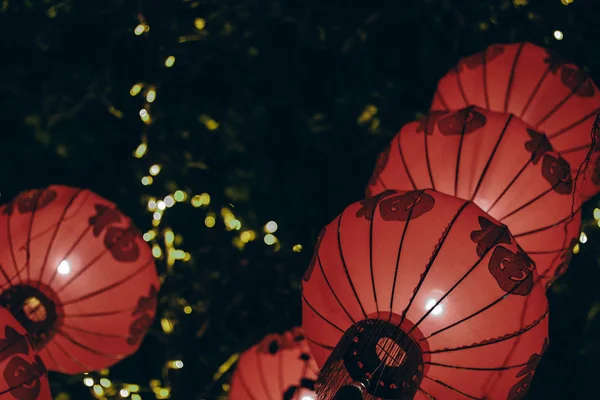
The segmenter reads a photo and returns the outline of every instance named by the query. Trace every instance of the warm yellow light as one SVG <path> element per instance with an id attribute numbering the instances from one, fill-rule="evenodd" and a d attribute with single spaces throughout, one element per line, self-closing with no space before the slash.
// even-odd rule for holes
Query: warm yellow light
<path id="1" fill-rule="evenodd" d="M 172 250 L 171 255 L 172 253 L 172 257 L 176 260 L 181 260 L 185 258 L 185 252 L 182 250 L 178 249 L 176 250 Z"/>
<path id="2" fill-rule="evenodd" d="M 138 392 L 140 390 L 140 386 L 135 384 L 132 384 L 128 385 L 128 390 L 133 393 Z"/>
<path id="3" fill-rule="evenodd" d="M 583 244 L 584 244 L 587 242 L 587 238 L 588 239 L 586 234 L 584 233 L 586 232 L 581 232 L 579 239 L 579 242 Z"/>
<path id="4" fill-rule="evenodd" d="M 162 318 L 161 321 L 161 326 L 163 330 L 166 334 L 169 334 L 173 332 L 174 328 L 174 326 L 171 320 L 167 318 Z"/>
<path id="5" fill-rule="evenodd" d="M 276 240 L 275 236 L 271 234 L 266 234 L 264 238 L 264 242 L 268 245 L 273 245 L 276 241 Z"/>
<path id="6" fill-rule="evenodd" d="M 172 207 L 175 203 L 175 199 L 172 196 L 168 195 L 163 199 L 164 203 L 168 208 Z"/>
<path id="7" fill-rule="evenodd" d="M 139 83 L 135 83 L 130 90 L 130 95 L 133 96 L 139 94 L 143 87 L 143 84 Z"/>
<path id="8" fill-rule="evenodd" d="M 183 261 L 187 261 L 186 262 L 190 260 L 191 258 L 191 257 L 190 253 L 186 252 L 185 253 L 183 259 Z"/>
<path id="9" fill-rule="evenodd" d="M 104 394 L 104 389 L 99 385 L 94 385 L 93 388 L 94 393 L 98 396 L 103 396 Z"/>
<path id="10" fill-rule="evenodd" d="M 147 232 L 143 234 L 143 239 L 147 242 L 151 241 L 152 239 L 152 237 L 150 233 Z"/>
<path id="11" fill-rule="evenodd" d="M 572 250 L 574 254 L 578 254 L 580 250 L 580 248 L 579 243 L 576 243 L 573 248 Z"/>
<path id="12" fill-rule="evenodd" d="M 150 116 L 147 110 L 145 109 L 141 109 L 139 113 L 140 117 L 143 122 L 150 122 Z"/>
<path id="13" fill-rule="evenodd" d="M 210 228 L 214 227 L 216 222 L 215 218 L 212 216 L 207 216 L 205 219 L 205 225 Z"/>
<path id="14" fill-rule="evenodd" d="M 144 176 L 141 180 L 142 185 L 147 186 L 152 184 L 153 182 L 153 178 L 150 176 Z"/>
<path id="15" fill-rule="evenodd" d="M 146 101 L 149 103 L 151 103 L 155 101 L 156 97 L 156 93 L 155 89 L 149 89 L 146 95 Z"/>
<path id="16" fill-rule="evenodd" d="M 156 221 L 160 221 L 160 220 L 162 217 L 162 215 L 160 211 L 157 211 L 153 213 L 153 219 Z"/>
<path id="17" fill-rule="evenodd" d="M 251 235 L 250 231 L 243 231 L 240 236 L 240 240 L 244 243 L 248 243 L 252 238 L 252 233 Z"/>
<path id="18" fill-rule="evenodd" d="M 94 381 L 93 378 L 89 377 L 85 377 L 83 380 L 84 385 L 88 387 L 92 387 L 94 385 Z"/>
<path id="19" fill-rule="evenodd" d="M 197 18 L 194 20 L 194 24 L 197 30 L 203 30 L 204 29 L 206 25 L 206 21 L 202 18 Z"/>
<path id="20" fill-rule="evenodd" d="M 212 131 L 217 129 L 219 127 L 219 123 L 212 119 L 211 119 L 207 121 L 205 125 L 207 129 Z"/>
<path id="21" fill-rule="evenodd" d="M 106 378 L 102 378 L 101 380 L 100 378 L 100 385 L 105 388 L 109 388 L 111 386 L 111 382 L 110 380 Z"/>
<path id="22" fill-rule="evenodd" d="M 600 208 L 595 208 L 593 211 L 593 216 L 595 220 L 600 220 Z"/>
<path id="23" fill-rule="evenodd" d="M 294 253 L 295 252 L 301 252 L 303 248 L 302 245 L 298 244 L 297 244 L 295 245 L 294 245 L 292 249 Z"/>
<path id="24" fill-rule="evenodd" d="M 161 170 L 161 166 L 157 164 L 153 164 L 149 169 L 149 173 L 154 176 L 158 175 L 159 174 Z"/>
<path id="25" fill-rule="evenodd" d="M 155 258 L 157 258 L 161 257 L 162 253 L 162 252 L 161 248 L 157 245 L 155 244 L 152 248 L 152 253 Z"/>
<path id="26" fill-rule="evenodd" d="M 157 204 L 155 199 L 154 198 L 150 198 L 147 206 L 149 211 L 155 211 L 157 207 Z"/>
<path id="27" fill-rule="evenodd" d="M 179 369 L 183 368 L 184 365 L 182 361 L 180 360 L 175 360 L 170 362 L 169 363 L 169 367 L 173 369 Z"/>
<path id="28" fill-rule="evenodd" d="M 556 40 L 562 40 L 564 37 L 563 33 L 559 30 L 555 30 L 554 32 L 554 36 Z"/>
<path id="29" fill-rule="evenodd" d="M 159 393 L 155 393 L 157 399 L 168 399 L 170 394 L 170 390 L 167 388 L 162 388 L 157 392 Z"/>
<path id="30" fill-rule="evenodd" d="M 128 389 L 124 388 L 120 390 L 119 393 L 121 397 L 125 398 L 129 396 L 130 392 Z"/>
<path id="31" fill-rule="evenodd" d="M 172 230 L 168 229 L 170 230 L 166 230 L 164 234 L 165 242 L 168 245 L 166 246 L 170 246 L 173 244 L 175 237 L 175 236 Z"/>
<path id="32" fill-rule="evenodd" d="M 147 150 L 147 146 L 145 143 L 141 143 L 136 149 L 134 152 L 134 157 L 139 158 L 141 158 L 146 154 Z"/>
<path id="33" fill-rule="evenodd" d="M 229 219 L 226 224 L 228 225 L 226 226 L 232 230 L 239 230 L 241 227 L 241 222 L 238 220 L 234 218 L 233 219 Z"/>
<path id="34" fill-rule="evenodd" d="M 182 202 L 186 200 L 186 193 L 181 190 L 176 190 L 173 196 L 176 202 Z"/>
<path id="35" fill-rule="evenodd" d="M 138 24 L 134 29 L 134 34 L 138 36 L 145 32 L 146 30 L 145 26 L 142 24 Z"/>
<path id="36" fill-rule="evenodd" d="M 183 310 L 185 314 L 189 314 L 188 315 L 192 313 L 193 311 L 192 307 L 190 306 L 185 306 Z"/>
<path id="37" fill-rule="evenodd" d="M 573 3 L 574 0 L 561 0 L 561 4 L 565 5 L 566 6 L 572 3 Z"/>
<path id="38" fill-rule="evenodd" d="M 175 62 L 175 58 L 174 56 L 170 56 L 166 58 L 165 62 L 165 66 L 169 68 L 173 66 Z"/>
<path id="39" fill-rule="evenodd" d="M 228 392 L 230 389 L 230 385 L 226 383 L 224 383 L 223 385 L 222 383 L 222 388 L 224 392 Z"/>
<path id="40" fill-rule="evenodd" d="M 142 400 L 141 396 L 138 394 L 132 394 L 131 396 L 131 400 Z"/>
<path id="41" fill-rule="evenodd" d="M 274 221 L 269 221 L 265 226 L 265 231 L 268 233 L 273 233 L 277 231 L 278 227 L 277 223 Z"/>

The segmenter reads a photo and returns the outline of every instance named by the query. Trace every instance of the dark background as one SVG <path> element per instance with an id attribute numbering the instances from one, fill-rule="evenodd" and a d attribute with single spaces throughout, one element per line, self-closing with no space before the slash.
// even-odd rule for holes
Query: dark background
<path id="1" fill-rule="evenodd" d="M 161 273 L 169 275 L 162 289 L 157 320 L 138 353 L 111 369 L 109 376 L 117 390 L 122 383 L 138 383 L 145 391 L 153 378 L 172 388 L 172 399 L 216 399 L 229 375 L 213 383 L 213 373 L 234 353 L 247 348 L 269 332 L 285 330 L 300 323 L 299 279 L 307 265 L 318 230 L 351 202 L 360 199 L 377 154 L 400 127 L 428 109 L 437 79 L 463 56 L 479 51 L 494 42 L 530 41 L 556 49 L 575 62 L 587 66 L 598 83 L 600 72 L 598 8 L 594 0 L 577 0 L 565 7 L 567 0 L 507 1 L 430 0 L 367 2 L 205 0 L 201 1 L 49 0 L 0 0 L 0 200 L 6 202 L 21 190 L 56 183 L 87 187 L 116 202 L 144 231 L 151 229 L 152 213 L 145 209 L 149 196 L 161 198 L 179 188 L 190 194 L 210 193 L 211 205 L 197 209 L 182 203 L 167 210 L 158 231 L 170 227 L 181 238 L 180 248 L 192 254 L 190 262 L 178 262 L 168 272 L 163 259 L 157 262 Z M 574 257 L 569 271 L 549 294 L 551 309 L 551 345 L 538 370 L 528 399 L 596 397 L 600 349 L 599 236 L 591 212 L 599 203 L 594 199 L 583 209 L 589 240 Z M 256 230 L 257 239 L 240 250 L 233 243 L 241 232 L 226 230 L 218 215 L 224 205 L 232 209 L 244 229 Z M 54 394 L 69 393 L 72 400 L 92 398 L 81 377 L 51 376 Z M 153 122 L 149 126 L 140 121 L 139 110 L 145 106 L 144 90 L 155 85 L 157 98 L 148 108 Z M 279 246 L 264 245 L 262 227 L 269 220 L 277 221 Z M 162 170 L 149 187 L 139 183 L 152 164 L 161 164 Z M 183 359 L 184 369 L 162 374 L 166 361 Z M 369 104 L 378 110 L 371 120 L 360 124 L 358 118 Z M 131 154 L 145 137 L 149 151 L 139 160 Z M 159 319 L 170 318 L 176 326 L 172 334 L 164 334 Z M 204 219 L 210 211 L 218 216 L 214 229 L 206 228 Z M 200 115 L 206 115 L 220 123 L 217 129 L 209 130 Z M 151 29 L 138 37 L 133 32 L 142 19 Z M 141 93 L 133 97 L 128 92 L 137 81 L 146 84 Z M 172 69 L 164 66 L 168 55 L 177 57 Z M 198 31 L 194 18 L 204 18 L 207 26 Z M 552 33 L 558 29 L 565 35 L 562 41 L 555 40 Z M 184 303 L 195 308 L 189 316 L 182 311 Z M 291 251 L 297 242 L 305 247 L 301 253 Z"/>

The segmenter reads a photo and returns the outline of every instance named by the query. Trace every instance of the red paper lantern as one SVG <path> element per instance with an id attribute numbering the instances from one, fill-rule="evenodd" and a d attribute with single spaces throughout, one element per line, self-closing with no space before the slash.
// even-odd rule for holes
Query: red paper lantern
<path id="1" fill-rule="evenodd" d="M 507 226 L 520 245 L 535 262 L 543 285 L 549 285 L 566 271 L 573 249 L 579 237 L 581 224 L 580 199 L 574 192 L 574 185 L 568 162 L 555 152 L 546 136 L 530 128 L 515 116 L 488 111 L 475 107 L 446 112 L 434 111 L 420 121 L 406 124 L 379 157 L 367 189 L 367 196 L 389 189 L 431 189 L 472 201 L 493 217 Z"/>
<path id="2" fill-rule="evenodd" d="M 389 191 L 351 205 L 321 232 L 310 265 L 303 278 L 303 327 L 314 357 L 321 370 L 316 386 L 318 399 L 329 400 L 338 390 L 346 390 L 349 384 L 369 392 L 364 398 L 464 399 L 521 399 L 529 387 L 535 369 L 547 345 L 548 325 L 548 305 L 543 287 L 539 284 L 534 263 L 519 246 L 506 227 L 482 211 L 474 203 L 430 190 L 397 192 Z"/>
<path id="3" fill-rule="evenodd" d="M 119 211 L 114 204 L 87 190 L 61 186 L 51 186 L 47 188 L 23 192 L 0 210 L 0 305 L 8 308 L 29 333 L 32 341 L 49 370 L 72 374 L 106 368 L 136 351 L 154 318 L 159 284 L 154 261 L 150 249 L 130 220 Z"/>
<path id="4" fill-rule="evenodd" d="M 0 307 L 0 400 L 52 400 L 46 370 L 44 364 L 28 340 L 26 331 L 11 314 L 7 309 Z"/>
<path id="5" fill-rule="evenodd" d="M 314 396 L 314 385 L 318 370 L 310 352 L 301 328 L 295 328 L 281 335 L 277 334 L 267 335 L 261 342 L 242 353 L 236 370 L 233 375 L 229 395 L 229 400 L 261 400 L 265 399 L 280 400 L 317 400 Z"/>
<path id="6" fill-rule="evenodd" d="M 554 51 L 528 43 L 492 45 L 483 51 L 460 60 L 456 68 L 452 70 L 439 81 L 432 105 L 431 110 L 458 110 L 470 105 L 474 105 L 497 112 L 514 114 L 539 132 L 545 133 L 553 146 L 569 163 L 575 177 L 590 148 L 592 128 L 597 115 L 600 111 L 600 91 L 584 70 L 566 60 Z M 597 146 L 586 174 L 586 180 L 577 185 L 586 198 L 600 192 L 600 169 L 599 150 Z"/>

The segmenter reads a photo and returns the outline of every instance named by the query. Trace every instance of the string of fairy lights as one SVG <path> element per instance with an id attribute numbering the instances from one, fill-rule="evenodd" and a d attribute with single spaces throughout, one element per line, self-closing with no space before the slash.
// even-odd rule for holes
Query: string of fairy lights
<path id="1" fill-rule="evenodd" d="M 276 221 L 267 221 L 260 232 L 256 227 L 246 227 L 242 219 L 234 214 L 231 207 L 222 207 L 217 214 L 211 207 L 211 197 L 209 193 L 188 193 L 183 190 L 177 189 L 161 198 L 146 196 L 142 199 L 151 218 L 151 229 L 143 233 L 143 239 L 151 245 L 154 258 L 165 262 L 166 270 L 160 281 L 167 279 L 176 262 L 189 262 L 192 258 L 191 254 L 178 247 L 183 243 L 183 238 L 169 227 L 162 224 L 163 219 L 168 210 L 178 205 L 187 203 L 205 213 L 204 226 L 209 229 L 215 228 L 218 222 L 222 222 L 227 231 L 240 231 L 233 239 L 232 245 L 242 251 L 247 243 L 257 240 L 261 236 L 265 245 L 270 246 L 277 252 L 282 248 L 276 234 L 279 228 Z M 139 400 L 154 398 L 162 400 L 171 398 L 171 388 L 167 378 L 169 370 L 176 370 L 184 367 L 183 360 L 167 360 L 163 368 L 162 379 L 153 379 L 145 385 L 135 383 L 113 382 L 110 378 L 110 370 L 106 369 L 98 372 L 83 373 L 82 382 L 96 399 L 101 400 L 116 398 Z M 158 96 L 156 86 L 147 82 L 137 82 L 130 88 L 129 93 L 132 97 L 143 97 L 143 105 L 139 111 L 139 117 L 145 126 L 138 146 L 133 152 L 133 157 L 142 161 L 148 153 L 148 129 L 152 124 L 152 105 Z M 370 132 L 377 130 L 380 125 L 377 106 L 368 103 L 357 119 L 357 123 L 366 126 Z M 584 230 L 600 226 L 600 208 L 594 208 L 592 220 L 584 222 L 578 243 L 573 247 L 573 254 L 580 252 L 580 244 L 584 244 L 589 240 Z M 194 33 L 179 37 L 179 43 L 197 40 L 208 35 L 206 29 L 207 21 L 202 18 L 195 18 L 193 22 Z M 218 382 L 232 367 L 239 358 L 239 353 L 234 353 L 217 369 L 213 376 L 213 381 Z M 144 186 L 151 186 L 164 167 L 159 164 L 153 164 L 148 167 L 148 173 L 141 178 L 140 183 Z M 150 26 L 141 13 L 138 16 L 138 23 L 133 29 L 133 35 L 142 37 L 150 31 Z M 160 318 L 160 326 L 165 334 L 172 334 L 177 325 L 167 313 Z M 210 116 L 202 114 L 198 119 L 210 132 L 219 129 L 219 123 Z M 196 310 L 183 299 L 179 299 L 178 303 L 184 313 L 190 315 Z M 170 55 L 163 60 L 165 68 L 172 68 L 176 62 L 175 56 Z M 124 113 L 110 105 L 108 111 L 117 118 L 124 118 Z M 563 31 L 554 30 L 553 37 L 557 40 L 564 40 Z M 512 0 L 515 7 L 527 5 L 529 0 Z M 294 244 L 291 248 L 293 252 L 300 252 L 304 249 L 301 244 Z M 69 400 L 67 393 L 57 395 L 56 400 Z M 222 383 L 221 387 L 224 393 L 230 389 L 228 383 Z M 565 7 L 575 0 L 560 0 Z M 487 30 L 489 25 L 482 23 L 480 30 Z"/>

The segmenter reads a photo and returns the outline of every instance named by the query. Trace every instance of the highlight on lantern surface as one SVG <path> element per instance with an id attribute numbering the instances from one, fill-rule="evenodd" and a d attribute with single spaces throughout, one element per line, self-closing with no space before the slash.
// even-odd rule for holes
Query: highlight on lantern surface
<path id="1" fill-rule="evenodd" d="M 581 200 L 575 193 L 572 169 L 564 158 L 554 150 L 546 135 L 535 131 L 513 115 L 494 112 L 473 106 L 455 111 L 433 111 L 420 120 L 406 124 L 380 155 L 366 190 L 367 195 L 380 193 L 388 189 L 431 189 L 472 201 L 493 217 L 508 227 L 520 245 L 535 262 L 543 285 L 550 285 L 566 271 L 580 232 L 581 220 Z"/>
<path id="2" fill-rule="evenodd" d="M 546 134 L 555 151 L 559 152 L 570 165 L 574 176 L 586 158 L 592 142 L 592 129 L 597 115 L 600 111 L 600 92 L 586 71 L 568 61 L 555 51 L 527 43 L 491 45 L 483 51 L 461 59 L 456 67 L 439 80 L 430 110 L 455 110 L 474 105 L 494 111 L 513 114 L 529 125 L 535 130 Z M 578 187 L 586 199 L 600 191 L 600 153 L 594 152 L 586 172 Z"/>
<path id="3" fill-rule="evenodd" d="M 52 400 L 46 368 L 27 337 L 27 332 L 11 314 L 7 309 L 0 307 L 0 399 L 13 400 Z"/>
<path id="4" fill-rule="evenodd" d="M 523 395 L 528 389 L 539 361 L 548 344 L 548 305 L 543 286 L 539 283 L 534 263 L 518 244 L 507 228 L 471 202 L 431 190 L 407 191 L 388 191 L 350 205 L 321 231 L 310 263 L 302 282 L 302 325 L 314 358 L 322 370 L 315 386 L 318 399 L 331 400 L 339 391 L 356 390 L 367 392 L 366 399 L 383 398 L 447 399 L 482 398 L 505 399 Z"/>
<path id="5" fill-rule="evenodd" d="M 0 230 L 5 233 L 0 238 L 0 304 L 8 309 L 29 333 L 33 347 L 37 350 L 48 369 L 70 374 L 105 369 L 136 351 L 152 323 L 155 314 L 159 284 L 154 258 L 149 247 L 130 219 L 121 213 L 114 204 L 88 190 L 55 185 L 47 188 L 23 192 L 0 209 Z"/>
<path id="6" fill-rule="evenodd" d="M 301 328 L 296 327 L 282 334 L 269 334 L 258 343 L 246 351 L 241 355 L 232 378 L 228 399 L 233 400 L 264 399 L 303 400 L 317 400 L 314 391 L 314 384 L 318 374 L 318 370 Z"/>

